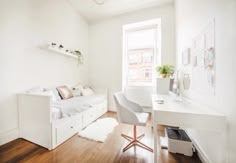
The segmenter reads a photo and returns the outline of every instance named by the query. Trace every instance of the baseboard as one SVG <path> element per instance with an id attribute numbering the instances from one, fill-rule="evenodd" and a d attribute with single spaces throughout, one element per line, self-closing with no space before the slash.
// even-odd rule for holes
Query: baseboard
<path id="1" fill-rule="evenodd" d="M 0 134 L 0 145 L 6 144 L 7 143 L 20 137 L 19 136 L 18 128 L 16 128 L 11 130 L 10 130 Z"/>
<path id="2" fill-rule="evenodd" d="M 204 151 L 201 147 L 201 146 L 195 139 L 194 141 L 194 137 L 187 131 L 189 130 L 185 130 L 190 138 L 191 138 L 193 144 L 196 149 L 198 157 L 199 157 L 202 162 L 203 163 L 212 163 L 212 162 Z"/>

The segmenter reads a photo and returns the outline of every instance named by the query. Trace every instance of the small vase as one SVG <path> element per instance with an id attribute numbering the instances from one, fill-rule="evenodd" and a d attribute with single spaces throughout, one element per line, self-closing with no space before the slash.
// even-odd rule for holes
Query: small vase
<path id="1" fill-rule="evenodd" d="M 161 74 L 162 78 L 166 78 L 167 76 L 167 74 Z"/>

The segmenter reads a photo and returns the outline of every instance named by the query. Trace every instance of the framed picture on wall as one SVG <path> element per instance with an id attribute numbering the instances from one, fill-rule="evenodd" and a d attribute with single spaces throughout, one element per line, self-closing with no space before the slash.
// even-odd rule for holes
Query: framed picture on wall
<path id="1" fill-rule="evenodd" d="M 182 64 L 185 65 L 191 64 L 190 63 L 190 59 L 191 57 L 190 50 L 191 52 L 190 48 L 188 48 L 184 50 L 182 54 Z"/>

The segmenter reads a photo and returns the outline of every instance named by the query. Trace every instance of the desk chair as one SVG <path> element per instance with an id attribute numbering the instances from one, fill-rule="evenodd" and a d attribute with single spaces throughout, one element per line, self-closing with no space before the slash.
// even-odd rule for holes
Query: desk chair
<path id="1" fill-rule="evenodd" d="M 127 136 L 129 135 L 122 134 L 120 135 L 130 142 L 124 149 L 123 147 L 123 152 L 124 152 L 133 146 L 137 145 L 138 146 L 147 150 L 151 152 L 154 150 L 141 142 L 140 141 L 144 136 L 144 134 L 141 135 L 137 137 L 136 132 L 136 126 L 146 126 L 147 121 L 149 116 L 149 114 L 143 112 L 143 108 L 139 105 L 133 102 L 128 100 L 122 92 L 119 92 L 114 94 L 114 97 L 117 108 L 118 121 L 121 123 L 129 124 L 134 126 L 133 131 L 133 137 Z"/>

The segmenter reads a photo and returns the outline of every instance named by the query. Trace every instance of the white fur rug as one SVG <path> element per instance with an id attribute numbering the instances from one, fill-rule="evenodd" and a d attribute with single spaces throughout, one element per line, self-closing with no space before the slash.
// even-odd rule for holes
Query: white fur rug
<path id="1" fill-rule="evenodd" d="M 117 120 L 113 118 L 104 118 L 96 121 L 91 124 L 86 128 L 78 133 L 79 136 L 96 141 L 100 142 L 104 142 L 108 135 L 108 134 L 112 132 L 113 130 L 118 124 Z"/>

